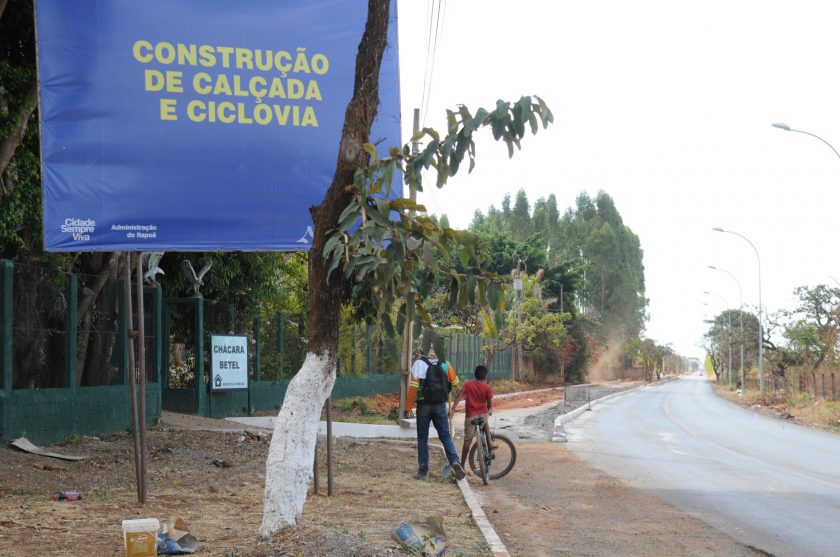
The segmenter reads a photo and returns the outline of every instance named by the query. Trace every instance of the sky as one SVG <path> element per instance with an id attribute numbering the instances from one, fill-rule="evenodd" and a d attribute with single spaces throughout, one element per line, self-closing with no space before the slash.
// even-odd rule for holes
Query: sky
<path id="1" fill-rule="evenodd" d="M 516 101 L 523 95 L 540 95 L 553 111 L 556 123 L 525 139 L 513 158 L 487 134 L 478 140 L 474 173 L 457 176 L 441 190 L 432 183 L 417 197 L 432 213 L 447 215 L 452 226 L 468 227 L 477 208 L 483 212 L 524 188 L 530 203 L 554 193 L 562 213 L 582 191 L 594 197 L 601 189 L 611 196 L 626 225 L 639 236 L 643 251 L 649 316 L 645 336 L 670 345 L 681 355 L 703 358 L 702 339 L 710 318 L 728 308 L 755 311 L 760 299 L 765 313 L 796 308 L 795 287 L 822 284 L 840 287 L 840 258 L 835 249 L 840 223 L 840 156 L 816 137 L 770 127 L 775 121 L 814 134 L 840 150 L 840 3 L 829 1 L 707 0 L 703 2 L 594 0 L 584 2 L 525 0 L 398 0 L 402 120 L 405 142 L 410 139 L 413 109 L 421 108 L 421 125 L 445 130 L 445 110 L 463 104 L 472 110 L 493 107 L 497 99 Z M 712 231 L 715 226 L 741 235 Z"/>

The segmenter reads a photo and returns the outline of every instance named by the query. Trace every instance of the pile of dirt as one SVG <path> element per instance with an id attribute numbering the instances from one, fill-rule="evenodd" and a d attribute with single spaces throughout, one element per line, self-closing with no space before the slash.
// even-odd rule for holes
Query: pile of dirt
<path id="1" fill-rule="evenodd" d="M 183 431 L 160 426 L 148 432 L 148 500 L 145 506 L 137 504 L 132 437 L 124 433 L 97 438 L 84 438 L 73 444 L 48 447 L 57 452 L 90 456 L 81 462 L 61 461 L 1 447 L 0 502 L 0 556 L 36 555 L 77 556 L 84 555 L 122 555 L 121 521 L 125 519 L 182 517 L 198 540 L 200 555 L 234 557 L 276 557 L 288 555 L 347 555 L 400 555 L 400 548 L 389 535 L 401 521 L 420 520 L 431 514 L 442 514 L 447 529 L 450 555 L 475 556 L 488 554 L 488 548 L 454 482 L 437 477 L 445 462 L 440 450 L 431 450 L 431 480 L 422 483 L 410 478 L 416 467 L 416 448 L 409 443 L 335 441 L 333 496 L 327 496 L 326 446 L 318 447 L 320 493 L 310 492 L 299 527 L 259 543 L 256 537 L 261 518 L 265 463 L 270 437 L 237 432 Z M 81 501 L 53 501 L 50 496 L 62 490 L 79 490 L 85 495 Z"/>

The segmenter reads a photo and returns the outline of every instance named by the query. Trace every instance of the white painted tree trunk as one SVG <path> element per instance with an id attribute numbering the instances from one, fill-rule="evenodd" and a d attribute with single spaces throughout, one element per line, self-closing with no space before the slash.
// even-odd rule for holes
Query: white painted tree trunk
<path id="1" fill-rule="evenodd" d="M 259 533 L 260 537 L 266 537 L 288 526 L 296 525 L 302 513 L 313 468 L 318 427 L 322 408 L 334 385 L 336 374 L 334 354 L 319 355 L 307 353 L 303 366 L 289 384 L 275 426 L 266 465 L 263 518 Z"/>

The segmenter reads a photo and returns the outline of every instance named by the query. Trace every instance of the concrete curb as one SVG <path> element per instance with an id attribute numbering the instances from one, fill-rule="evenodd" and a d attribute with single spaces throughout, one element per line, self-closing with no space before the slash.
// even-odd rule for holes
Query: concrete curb
<path id="1" fill-rule="evenodd" d="M 509 553 L 501 539 L 496 532 L 483 510 L 474 491 L 471 488 L 467 479 L 464 478 L 456 482 L 461 491 L 465 501 L 469 508 L 476 524 L 482 533 L 494 557 L 510 557 Z"/>
<path id="2" fill-rule="evenodd" d="M 586 405 L 578 408 L 572 411 L 557 417 L 554 422 L 554 429 L 551 439 L 552 442 L 567 442 L 567 435 L 564 430 L 563 425 L 566 423 L 575 419 L 583 413 L 590 410 L 592 406 L 622 396 L 635 393 L 639 390 L 655 386 L 668 381 L 676 379 L 676 377 L 668 377 L 658 381 L 614 393 L 592 400 Z"/>

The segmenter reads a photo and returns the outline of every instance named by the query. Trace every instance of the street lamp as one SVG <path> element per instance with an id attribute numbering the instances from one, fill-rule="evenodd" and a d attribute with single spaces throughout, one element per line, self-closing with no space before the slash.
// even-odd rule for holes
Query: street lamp
<path id="1" fill-rule="evenodd" d="M 727 315 L 727 333 L 728 355 L 727 383 L 731 386 L 732 351 L 731 340 L 731 314 L 729 311 L 730 305 L 726 299 L 715 293 L 708 291 L 704 291 L 703 293 L 710 296 L 716 296 L 723 301 L 727 309 L 726 311 Z"/>
<path id="2" fill-rule="evenodd" d="M 739 233 L 732 231 L 723 229 L 719 227 L 713 227 L 713 231 L 728 233 L 738 236 L 747 242 L 752 248 L 756 255 L 758 263 L 758 340 L 759 362 L 759 391 L 762 396 L 765 390 L 764 371 L 763 327 L 762 320 L 761 282 L 761 263 L 759 254 L 753 243 L 747 238 Z"/>
<path id="3" fill-rule="evenodd" d="M 744 346 L 743 323 L 743 304 L 742 291 L 740 283 L 735 275 L 728 271 L 711 265 L 709 265 L 708 268 L 726 273 L 735 280 L 739 290 L 739 325 L 741 346 L 740 347 L 740 367 L 739 371 L 741 390 L 742 394 L 745 390 L 744 377 L 744 369 L 743 365 L 744 361 Z"/>
<path id="4" fill-rule="evenodd" d="M 829 142 L 815 134 L 806 131 L 794 129 L 790 128 L 787 124 L 783 123 L 773 123 L 772 126 L 779 129 L 786 131 L 801 133 L 811 136 L 821 141 L 829 147 L 834 153 L 840 159 L 840 154 Z"/>

